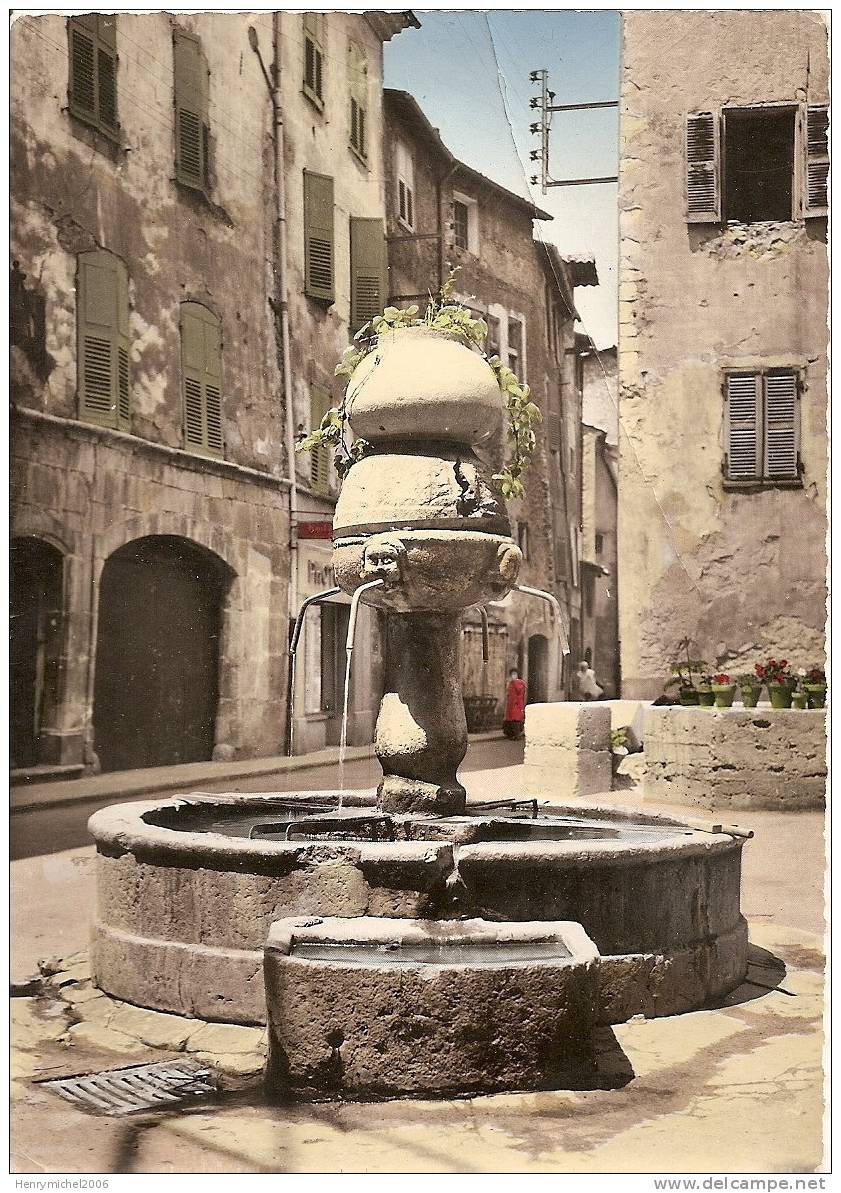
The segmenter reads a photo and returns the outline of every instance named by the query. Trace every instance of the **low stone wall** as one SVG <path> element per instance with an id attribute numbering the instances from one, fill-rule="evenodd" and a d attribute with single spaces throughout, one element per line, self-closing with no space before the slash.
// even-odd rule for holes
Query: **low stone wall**
<path id="1" fill-rule="evenodd" d="M 612 723 L 609 702 L 558 702 L 528 705 L 526 709 L 523 784 L 527 795 L 562 800 L 609 792 L 612 785 L 612 766 L 610 740 Z"/>
<path id="2" fill-rule="evenodd" d="M 755 709 L 717 709 L 674 707 L 650 708 L 645 717 L 645 757 L 644 798 L 709 808 L 796 810 L 824 807 L 827 774 L 825 714 L 819 710 L 780 710 L 762 706 Z"/>

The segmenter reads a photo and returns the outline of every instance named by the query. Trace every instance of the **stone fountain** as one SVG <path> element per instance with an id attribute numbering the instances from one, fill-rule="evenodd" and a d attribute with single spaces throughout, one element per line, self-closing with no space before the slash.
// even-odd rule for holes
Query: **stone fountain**
<path id="1" fill-rule="evenodd" d="M 270 1024 L 269 1082 L 276 1090 L 326 1096 L 473 1092 L 482 1089 L 539 1088 L 570 1082 L 583 1069 L 593 1025 L 688 1010 L 737 986 L 746 971 L 747 933 L 739 906 L 741 837 L 653 814 L 535 802 L 526 814 L 516 791 L 506 808 L 470 807 L 457 771 L 467 749 L 467 732 L 459 679 L 459 630 L 465 609 L 502 597 L 516 585 L 521 560 L 501 493 L 475 448 L 499 431 L 505 403 L 485 358 L 458 338 L 421 327 L 385 332 L 351 377 L 345 404 L 353 430 L 371 446 L 344 481 L 334 520 L 334 570 L 341 589 L 388 612 L 386 680 L 374 744 L 383 772 L 374 807 L 357 793 L 202 797 L 117 806 L 94 814 L 89 827 L 98 845 L 97 902 L 92 954 L 95 979 L 106 991 L 140 1005 L 215 1020 Z"/>

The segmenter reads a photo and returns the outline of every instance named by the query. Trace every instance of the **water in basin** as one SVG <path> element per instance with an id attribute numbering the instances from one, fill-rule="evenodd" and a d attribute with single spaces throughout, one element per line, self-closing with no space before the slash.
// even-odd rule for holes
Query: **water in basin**
<path id="1" fill-rule="evenodd" d="M 564 945 L 556 940 L 533 940 L 529 941 L 444 942 L 438 941 L 380 943 L 369 941 L 296 941 L 293 945 L 292 954 L 302 959 L 372 967 L 389 965 L 492 965 L 546 961 L 566 958 L 571 955 Z"/>

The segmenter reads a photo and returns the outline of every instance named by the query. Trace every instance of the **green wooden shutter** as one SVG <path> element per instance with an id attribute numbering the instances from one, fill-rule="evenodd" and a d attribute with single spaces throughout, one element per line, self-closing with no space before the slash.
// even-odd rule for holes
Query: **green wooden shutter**
<path id="1" fill-rule="evenodd" d="M 798 375 L 793 370 L 777 370 L 764 376 L 764 477 L 772 480 L 795 479 L 799 476 L 798 457 Z"/>
<path id="2" fill-rule="evenodd" d="M 71 18 L 68 23 L 69 51 L 69 106 L 73 114 L 113 136 L 118 131 L 117 108 L 116 16 L 110 15 L 86 14 Z"/>
<path id="3" fill-rule="evenodd" d="M 79 254 L 77 280 L 78 379 L 80 417 L 100 425 L 129 430 L 131 414 L 130 400 L 128 276 L 125 264 L 114 255 L 104 251 Z"/>
<path id="4" fill-rule="evenodd" d="M 198 303 L 184 303 L 181 307 L 181 343 L 185 446 L 196 453 L 216 457 L 223 456 L 224 442 L 222 420 L 222 370 L 221 325 L 217 316 L 207 308 Z"/>
<path id="5" fill-rule="evenodd" d="M 174 50 L 174 83 L 176 135 L 176 177 L 182 184 L 202 190 L 207 187 L 209 171 L 208 151 L 209 147 L 209 95 L 207 63 L 198 38 L 177 29 L 173 34 Z"/>
<path id="6" fill-rule="evenodd" d="M 686 222 L 718 222 L 721 217 L 721 206 L 719 126 L 716 114 L 708 112 L 687 115 L 686 120 Z"/>
<path id="7" fill-rule="evenodd" d="M 330 445 L 321 444 L 310 452 L 310 486 L 314 491 L 323 495 L 330 495 Z M 314 428 L 319 426 L 324 416 L 331 407 L 331 396 L 326 387 L 313 383 L 310 387 L 310 425 Z"/>
<path id="8" fill-rule="evenodd" d="M 367 57 L 364 47 L 349 38 L 348 43 L 347 72 L 350 113 L 349 144 L 363 158 L 367 158 L 367 134 L 366 130 L 368 98 L 368 68 Z"/>
<path id="9" fill-rule="evenodd" d="M 305 286 L 305 291 L 309 296 L 332 303 L 334 299 L 334 206 L 332 177 L 304 171 Z"/>
<path id="10" fill-rule="evenodd" d="M 310 99 L 314 101 L 319 108 L 323 108 L 323 28 L 324 16 L 319 13 L 305 12 L 303 16 L 304 48 L 304 70 L 303 89 Z"/>
<path id="11" fill-rule="evenodd" d="M 379 219 L 360 218 L 350 217 L 351 276 L 351 329 L 353 333 L 382 312 L 386 304 L 387 288 L 386 240 L 383 221 Z"/>
<path id="12" fill-rule="evenodd" d="M 762 476 L 761 430 L 762 422 L 762 374 L 753 373 L 727 374 L 725 384 L 726 400 L 726 476 L 732 480 L 755 480 Z"/>
<path id="13" fill-rule="evenodd" d="M 828 195 L 827 191 L 829 163 L 828 126 L 828 107 L 821 105 L 807 107 L 805 117 L 805 176 L 803 184 L 804 204 L 804 215 L 808 218 L 828 216 Z"/>

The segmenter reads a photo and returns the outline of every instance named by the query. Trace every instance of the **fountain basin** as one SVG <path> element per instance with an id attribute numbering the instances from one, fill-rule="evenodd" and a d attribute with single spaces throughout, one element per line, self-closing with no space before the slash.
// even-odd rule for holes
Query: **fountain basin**
<path id="1" fill-rule="evenodd" d="M 265 1023 L 262 951 L 271 923 L 288 917 L 374 917 L 451 921 L 466 915 L 497 921 L 575 921 L 600 949 L 601 1021 L 618 1022 L 634 1014 L 667 1014 L 696 1007 L 740 983 L 746 969 L 747 931 L 738 906 L 742 838 L 703 831 L 665 815 L 572 805 L 540 805 L 538 819 L 476 813 L 450 817 L 398 816 L 377 818 L 372 805 L 350 808 L 350 819 L 323 824 L 326 810 L 338 803 L 335 791 L 300 796 L 217 796 L 120 805 L 96 812 L 88 825 L 97 845 L 97 900 L 91 959 L 97 984 L 116 997 L 156 1009 L 238 1023 Z M 375 839 L 358 818 L 390 824 L 394 840 Z M 253 840 L 247 835 L 262 825 L 274 827 Z"/>
<path id="2" fill-rule="evenodd" d="M 590 1058 L 598 1001 L 598 953 L 579 925 L 567 923 L 496 924 L 478 920 L 439 922 L 364 917 L 357 919 L 286 919 L 273 924 L 265 947 L 265 968 L 269 1030 L 268 1087 L 279 1094 L 335 1097 L 348 1094 L 374 1096 L 445 1094 L 550 1088 L 577 1083 Z"/>

